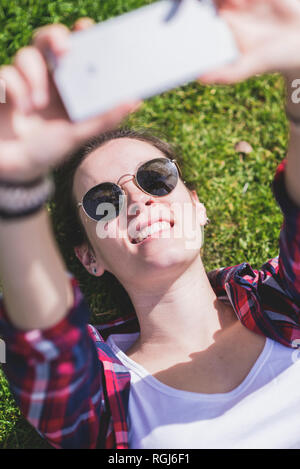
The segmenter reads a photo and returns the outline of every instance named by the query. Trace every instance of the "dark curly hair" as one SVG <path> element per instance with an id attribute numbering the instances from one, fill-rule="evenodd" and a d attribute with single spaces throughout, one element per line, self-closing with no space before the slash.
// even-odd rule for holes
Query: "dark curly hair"
<path id="1" fill-rule="evenodd" d="M 73 193 L 73 184 L 75 172 L 83 160 L 93 151 L 111 140 L 123 138 L 129 138 L 146 142 L 151 144 L 158 149 L 168 158 L 175 159 L 180 163 L 182 159 L 180 150 L 147 130 L 138 130 L 127 128 L 118 128 L 95 137 L 89 140 L 71 156 L 67 160 L 63 165 L 54 172 L 56 191 L 51 206 L 53 225 L 56 237 L 69 270 L 75 275 L 79 282 L 82 290 L 95 315 L 99 317 L 99 313 L 103 308 L 103 303 L 99 304 L 99 291 L 105 291 L 105 303 L 114 304 L 113 308 L 108 311 L 100 313 L 101 315 L 112 314 L 123 317 L 133 312 L 133 306 L 126 291 L 113 275 L 107 272 L 99 279 L 93 277 L 84 270 L 74 254 L 74 248 L 86 242 L 90 245 L 84 228 L 80 220 Z M 187 180 L 186 185 L 191 191 L 194 187 Z"/>

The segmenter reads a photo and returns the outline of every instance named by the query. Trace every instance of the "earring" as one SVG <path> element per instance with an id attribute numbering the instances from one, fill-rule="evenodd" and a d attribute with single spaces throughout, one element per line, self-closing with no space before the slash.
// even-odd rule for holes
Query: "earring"
<path id="1" fill-rule="evenodd" d="M 97 272 L 97 268 L 93 268 L 93 272 L 96 276 Z"/>

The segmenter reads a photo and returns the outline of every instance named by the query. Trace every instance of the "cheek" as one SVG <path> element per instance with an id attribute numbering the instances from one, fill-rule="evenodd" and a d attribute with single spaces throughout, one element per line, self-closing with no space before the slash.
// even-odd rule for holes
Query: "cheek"
<path id="1" fill-rule="evenodd" d="M 124 257 L 124 236 L 119 231 L 116 221 L 111 221 L 110 223 L 92 222 L 88 221 L 84 227 L 89 240 L 94 251 L 99 260 L 101 260 L 105 269 L 111 271 L 116 260 Z"/>
<path id="2" fill-rule="evenodd" d="M 127 238 L 127 232 L 126 217 L 120 216 L 115 219 L 108 222 L 100 222 L 96 223 L 95 233 L 97 240 L 112 240 L 110 241 L 119 240 L 123 240 Z"/>
<path id="3" fill-rule="evenodd" d="M 97 258 L 101 263 L 103 268 L 114 275 L 118 276 L 119 271 L 123 264 L 128 264 L 124 258 L 126 253 L 124 249 L 122 240 L 118 238 L 114 238 L 110 232 L 111 237 L 104 237 L 104 233 L 102 238 L 97 235 L 93 241 L 93 247 Z"/>
<path id="4" fill-rule="evenodd" d="M 172 211 L 174 215 L 175 224 L 173 228 L 175 237 L 178 238 L 188 239 L 193 238 L 198 238 L 201 231 L 201 227 L 202 215 L 197 206 L 187 199 L 185 202 L 178 203 L 174 202 L 172 205 Z"/>

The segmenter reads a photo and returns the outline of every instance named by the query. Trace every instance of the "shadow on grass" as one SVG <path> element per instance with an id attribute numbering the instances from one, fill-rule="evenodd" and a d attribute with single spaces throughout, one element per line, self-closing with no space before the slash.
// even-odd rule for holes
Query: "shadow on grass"
<path id="1" fill-rule="evenodd" d="M 20 417 L 11 431 L 1 443 L 0 441 L 0 449 L 54 449 L 44 440 L 39 435 L 33 428 L 24 418 Z"/>

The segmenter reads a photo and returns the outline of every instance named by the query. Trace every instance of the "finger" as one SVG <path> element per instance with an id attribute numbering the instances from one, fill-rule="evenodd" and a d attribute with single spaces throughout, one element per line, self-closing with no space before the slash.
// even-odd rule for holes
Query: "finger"
<path id="1" fill-rule="evenodd" d="M 54 55 L 59 56 L 67 52 L 68 48 L 68 41 L 70 33 L 69 29 L 65 25 L 59 24 L 53 24 L 55 25 L 46 26 L 38 29 L 35 33 L 33 40 L 33 45 L 39 49 L 43 54 L 50 50 Z"/>
<path id="2" fill-rule="evenodd" d="M 216 5 L 219 10 L 225 9 L 230 10 L 228 9 L 235 10 L 240 10 L 245 8 L 249 6 L 255 0 L 214 0 L 215 5 Z"/>
<path id="3" fill-rule="evenodd" d="M 122 120 L 131 113 L 135 112 L 141 105 L 141 101 L 137 101 L 128 103 L 121 105 L 114 109 L 100 116 L 83 123 L 77 124 L 76 135 L 76 140 L 80 143 L 85 140 L 99 133 L 103 133 L 112 129 L 119 125 Z"/>
<path id="4" fill-rule="evenodd" d="M 91 18 L 87 17 L 82 17 L 75 22 L 73 26 L 72 31 L 79 31 L 87 29 L 95 25 L 95 21 Z"/>
<path id="5" fill-rule="evenodd" d="M 28 86 L 32 102 L 37 109 L 44 108 L 49 102 L 49 91 L 48 72 L 46 64 L 39 50 L 33 47 L 25 47 L 18 52 L 15 57 L 14 62 L 15 67 L 16 67 L 25 80 Z"/>
<path id="6" fill-rule="evenodd" d="M 23 78 L 16 68 L 10 65 L 11 66 L 5 66 L 0 69 L 0 77 L 1 81 L 5 84 L 6 97 L 7 103 L 18 109 L 21 112 L 26 114 L 32 110 L 32 104 L 30 98 L 28 86 Z"/>
<path id="7" fill-rule="evenodd" d="M 129 113 L 133 113 L 137 111 L 142 107 L 143 103 L 142 99 L 132 103 L 129 105 L 132 106 L 132 107 Z"/>
<path id="8" fill-rule="evenodd" d="M 260 62 L 255 55 L 248 55 L 243 57 L 233 64 L 227 65 L 218 69 L 214 71 L 203 75 L 199 77 L 199 82 L 205 84 L 234 84 L 247 79 L 254 75 L 256 75 L 264 72 L 263 66 Z"/>

